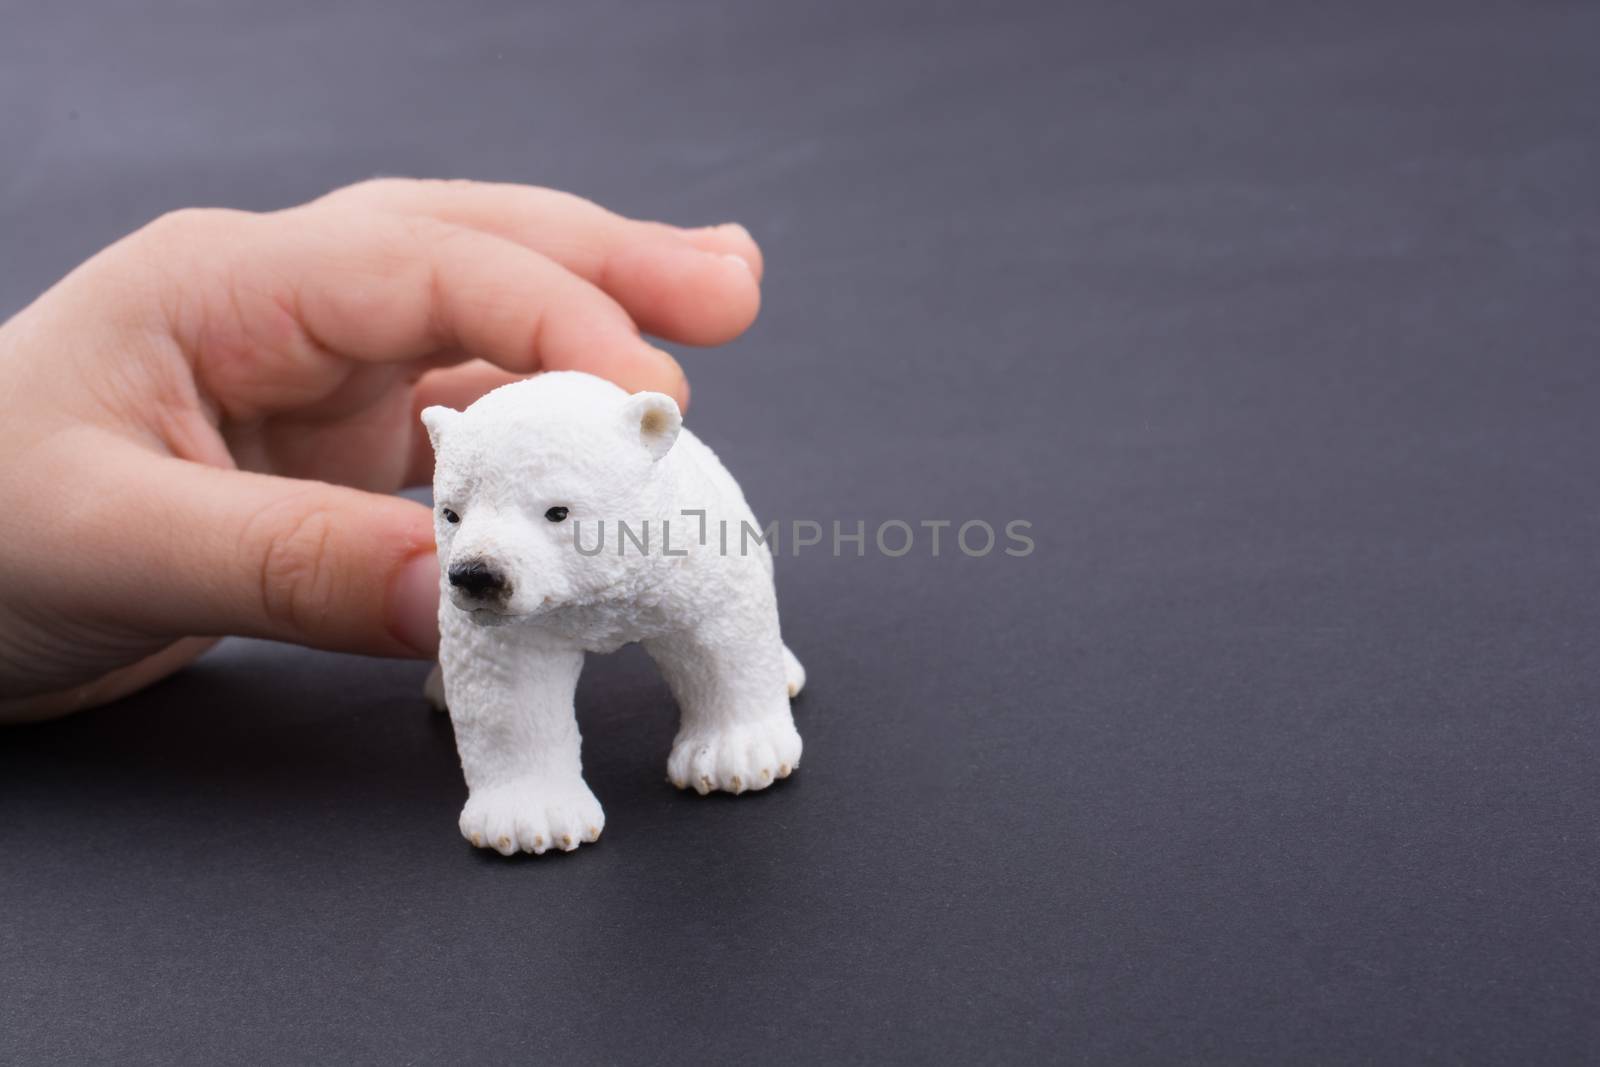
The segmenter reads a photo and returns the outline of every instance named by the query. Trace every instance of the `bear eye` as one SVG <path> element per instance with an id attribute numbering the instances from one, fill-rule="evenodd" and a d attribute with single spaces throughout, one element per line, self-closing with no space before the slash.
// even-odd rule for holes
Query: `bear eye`
<path id="1" fill-rule="evenodd" d="M 448 508 L 442 508 L 442 514 L 446 522 L 450 524 L 458 524 L 460 521 L 460 516 L 455 512 Z"/>
<path id="2" fill-rule="evenodd" d="M 563 506 L 553 506 L 544 513 L 547 520 L 553 523 L 558 523 L 563 521 L 568 517 L 569 509 Z"/>

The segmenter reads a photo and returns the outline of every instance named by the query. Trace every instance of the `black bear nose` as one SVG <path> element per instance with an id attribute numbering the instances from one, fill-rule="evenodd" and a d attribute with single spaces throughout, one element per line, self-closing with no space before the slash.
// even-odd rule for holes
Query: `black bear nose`
<path id="1" fill-rule="evenodd" d="M 508 593 L 508 583 L 502 574 L 480 558 L 453 564 L 448 569 L 448 578 L 451 585 L 474 597 L 480 598 L 503 597 Z"/>

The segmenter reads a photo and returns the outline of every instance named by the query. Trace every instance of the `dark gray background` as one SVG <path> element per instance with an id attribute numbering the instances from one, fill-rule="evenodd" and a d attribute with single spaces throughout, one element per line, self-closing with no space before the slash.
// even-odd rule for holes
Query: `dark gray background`
<path id="1" fill-rule="evenodd" d="M 807 747 L 803 773 L 760 796 L 699 799 L 662 781 L 674 720 L 665 687 L 637 651 L 592 661 L 578 697 L 591 784 L 609 812 L 605 841 L 569 856 L 510 861 L 466 847 L 453 825 L 463 794 L 449 729 L 416 696 L 426 667 L 236 641 L 137 698 L 72 720 L 0 734 L 0 1058 L 8 1061 L 725 1062 L 745 1058 L 871 1062 L 1556 1062 L 1600 1058 L 1600 573 L 1599 270 L 1600 12 L 1581 4 L 758 5 L 734 3 L 119 5 L 8 3 L 0 14 L 0 307 L 13 311 L 84 256 L 161 211 L 187 204 L 280 207 L 376 172 L 524 180 L 579 191 L 625 212 L 690 224 L 743 220 L 770 259 L 762 321 L 729 350 L 689 355 L 696 429 L 722 451 L 766 518 L 1032 521 L 1032 557 L 783 558 L 779 570 L 787 635 L 812 672 L 797 714 Z"/>

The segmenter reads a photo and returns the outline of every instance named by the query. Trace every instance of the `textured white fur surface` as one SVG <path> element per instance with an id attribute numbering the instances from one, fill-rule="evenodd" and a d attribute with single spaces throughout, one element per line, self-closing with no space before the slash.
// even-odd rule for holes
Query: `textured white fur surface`
<path id="1" fill-rule="evenodd" d="M 802 746 L 788 703 L 804 684 L 804 669 L 781 640 L 770 553 L 764 545 L 740 538 L 742 523 L 760 529 L 735 481 L 710 449 L 683 428 L 676 403 L 659 393 L 629 395 L 615 385 L 586 374 L 556 371 L 494 390 L 461 412 L 435 406 L 421 413 L 436 451 L 435 519 L 441 569 L 440 670 L 427 681 L 427 697 L 450 712 L 469 793 L 460 830 L 472 844 L 505 853 L 571 849 L 598 838 L 605 824 L 602 808 L 583 779 L 573 696 L 586 651 L 607 652 L 639 640 L 661 668 L 681 710 L 680 727 L 667 762 L 668 779 L 679 788 L 737 793 L 764 788 L 798 767 Z M 475 563 L 502 580 L 488 593 L 450 580 L 452 566 L 462 581 Z M 618 521 L 650 535 L 648 551 L 618 534 Z M 564 521 L 547 518 L 551 508 L 566 508 Z M 590 555 L 599 537 L 604 520 L 604 550 Z"/>

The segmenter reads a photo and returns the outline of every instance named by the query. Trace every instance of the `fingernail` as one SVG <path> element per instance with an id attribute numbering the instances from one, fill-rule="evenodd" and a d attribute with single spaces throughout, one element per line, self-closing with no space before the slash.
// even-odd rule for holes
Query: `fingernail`
<path id="1" fill-rule="evenodd" d="M 440 587 L 440 573 L 436 553 L 430 549 L 413 557 L 404 564 L 391 580 L 388 601 L 389 629 L 397 639 L 423 656 L 436 655 L 439 643 L 438 618 Z"/>
<path id="2" fill-rule="evenodd" d="M 743 257 L 732 253 L 724 253 L 722 256 L 723 259 L 732 261 L 738 264 L 753 278 L 754 276 L 754 269 L 750 262 Z"/>

